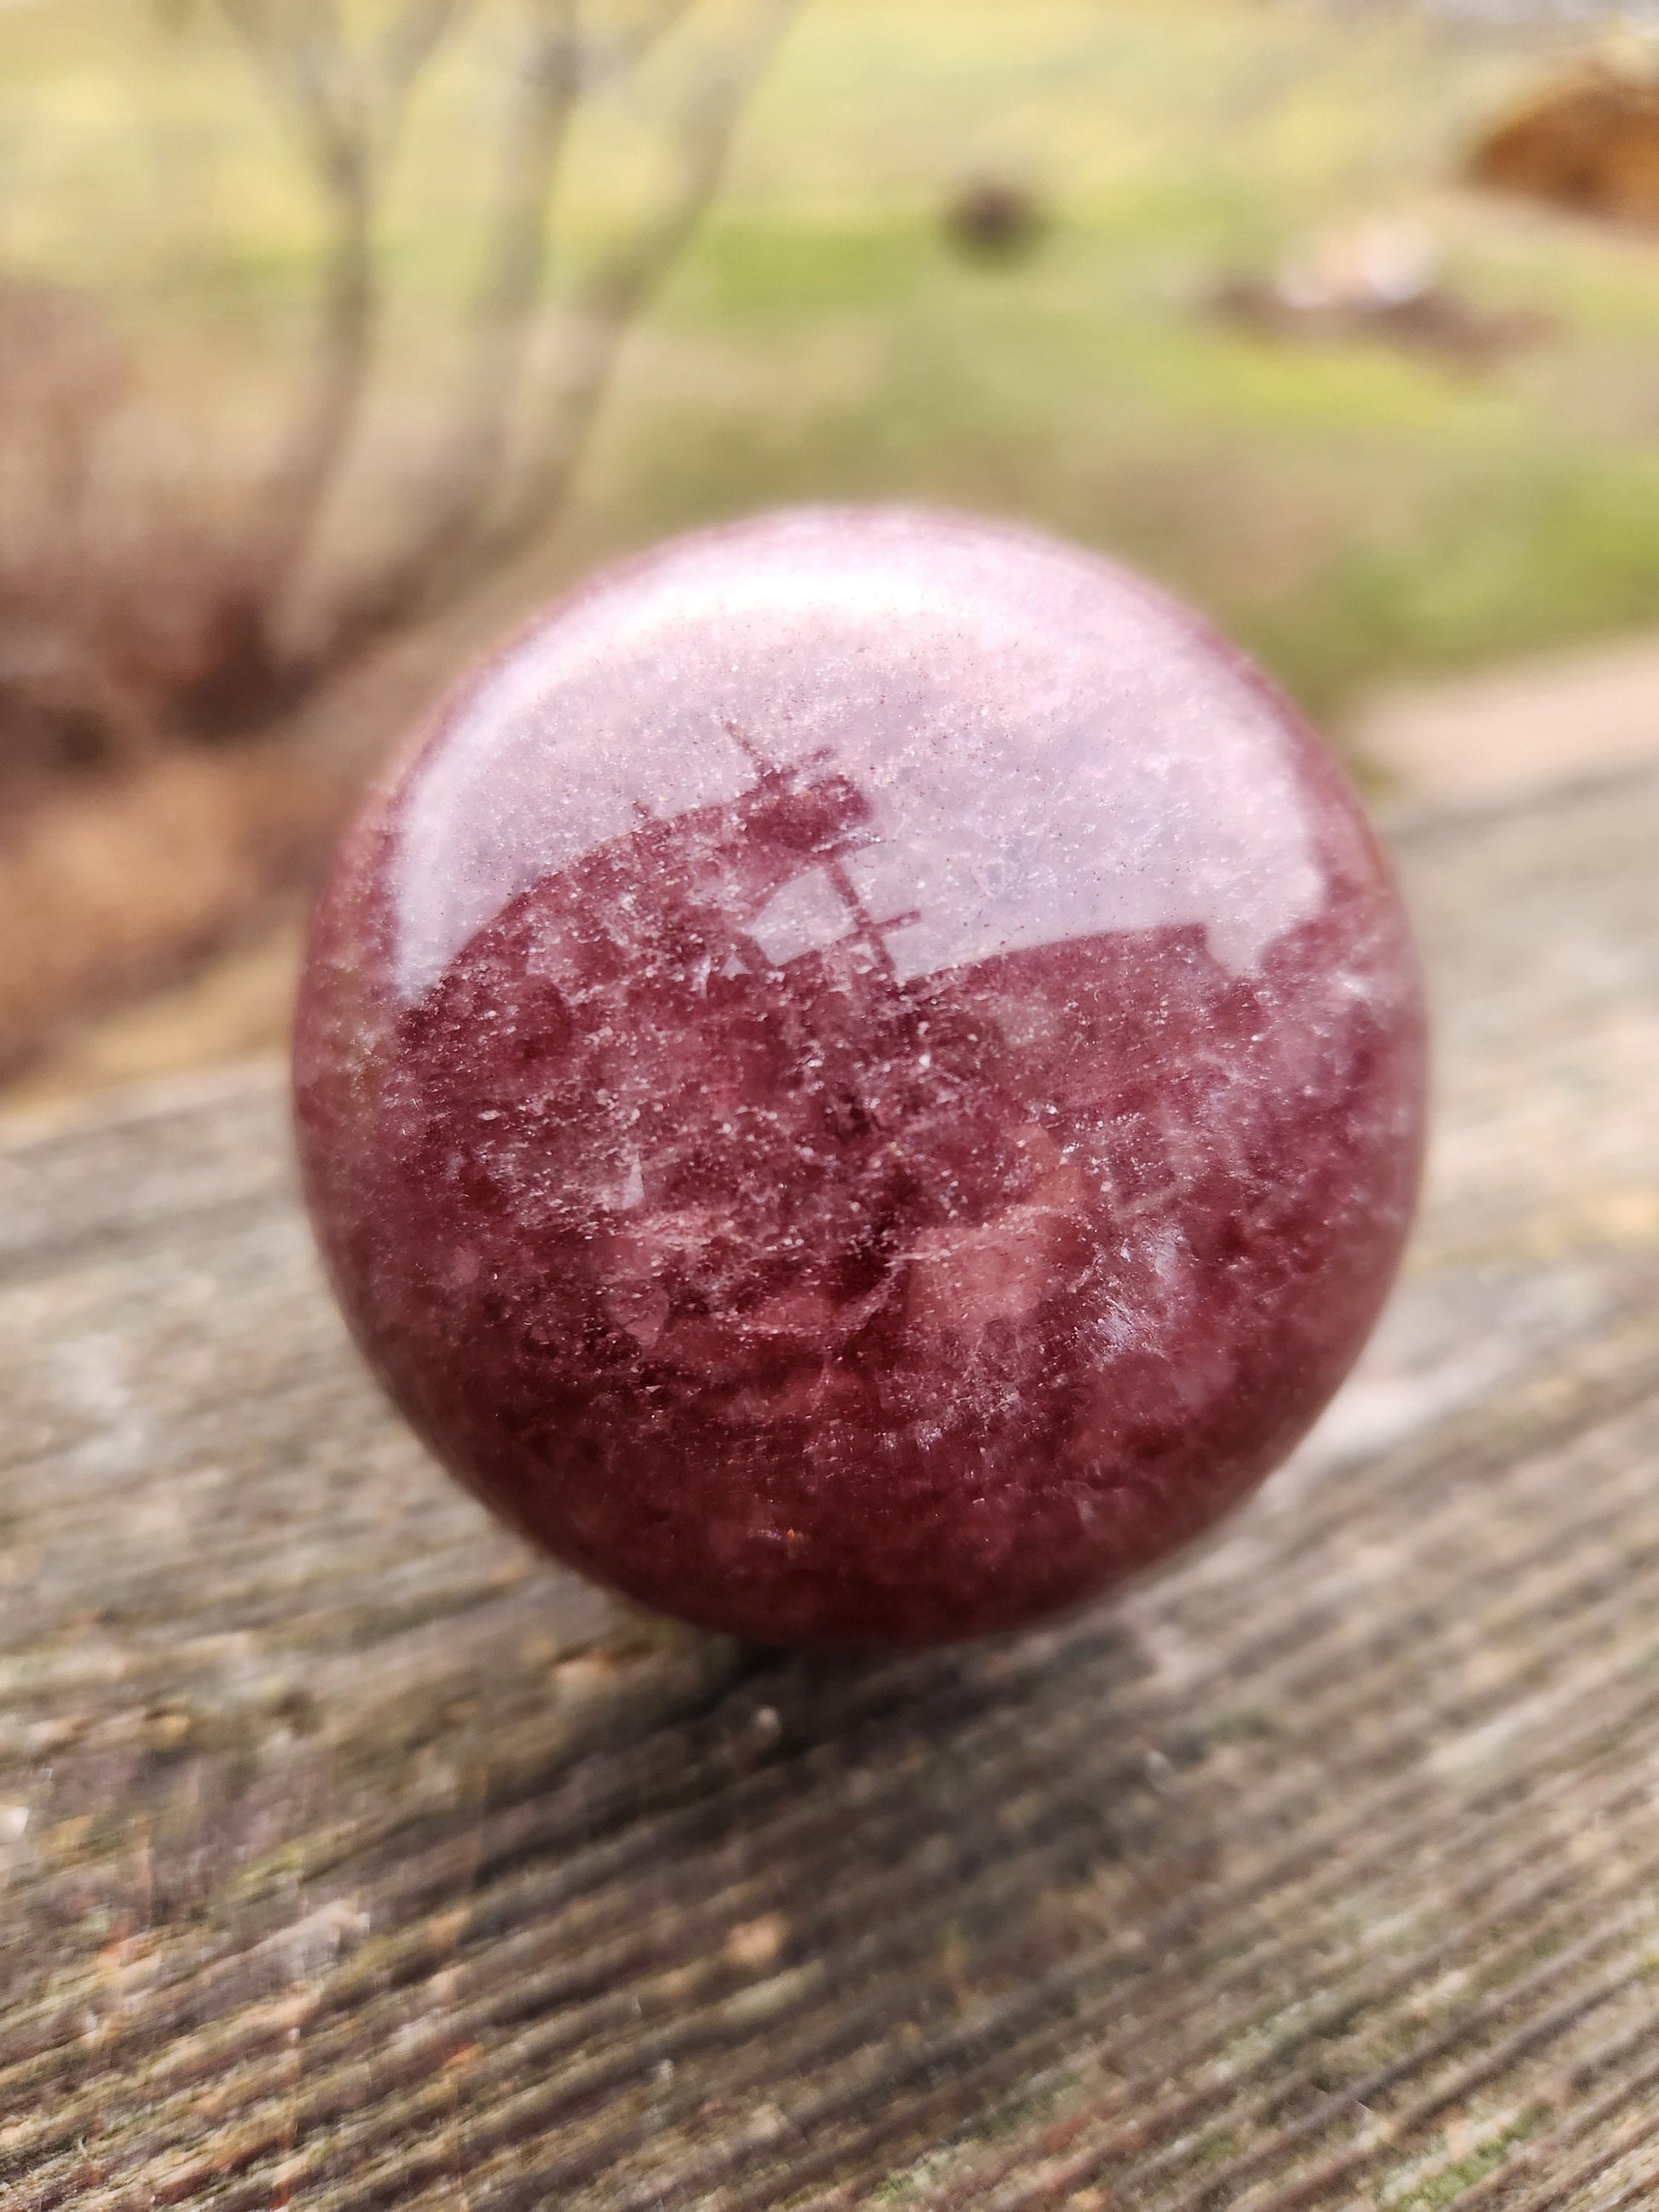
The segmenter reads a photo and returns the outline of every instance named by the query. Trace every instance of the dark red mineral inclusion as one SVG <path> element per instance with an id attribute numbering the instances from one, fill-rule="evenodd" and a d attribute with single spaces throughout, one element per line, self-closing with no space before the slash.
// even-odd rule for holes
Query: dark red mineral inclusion
<path id="1" fill-rule="evenodd" d="M 445 703 L 348 836 L 313 928 L 295 1049 L 298 1127 L 310 1202 L 334 1284 L 360 1344 L 399 1407 L 452 1470 L 538 1545 L 652 1607 L 769 1643 L 922 1643 L 1013 1626 L 1086 1599 L 1206 1528 L 1285 1455 L 1325 1404 L 1369 1331 L 1396 1266 L 1419 1175 L 1425 1053 L 1418 973 L 1397 895 L 1349 787 L 1320 742 L 1237 654 L 1175 604 L 1099 559 L 1019 530 L 911 511 L 788 513 L 680 541 L 603 577 L 547 612 Z"/>

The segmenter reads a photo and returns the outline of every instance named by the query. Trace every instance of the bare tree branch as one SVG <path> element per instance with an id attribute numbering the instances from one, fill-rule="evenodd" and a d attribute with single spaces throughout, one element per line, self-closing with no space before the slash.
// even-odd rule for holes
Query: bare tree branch
<path id="1" fill-rule="evenodd" d="M 465 12 L 468 0 L 404 0 L 374 58 L 358 63 L 346 44 L 336 0 L 219 0 L 222 9 L 259 68 L 280 94 L 296 126 L 327 210 L 329 227 L 319 289 L 318 335 L 304 392 L 272 469 L 264 498 L 252 586 L 261 603 L 267 630 L 301 561 L 353 442 L 366 390 L 380 301 L 374 234 L 385 177 L 410 96 L 421 71 Z"/>
<path id="2" fill-rule="evenodd" d="M 395 130 L 411 88 L 425 67 L 465 12 L 470 0 L 410 0 L 395 20 L 383 46 L 379 75 L 390 127 Z M 391 149 L 382 147 L 382 158 Z"/>
<path id="3" fill-rule="evenodd" d="M 447 548 L 470 535 L 493 482 L 531 325 L 540 299 L 546 264 L 548 208 L 582 85 L 580 0 L 531 0 L 535 21 L 506 135 L 500 206 L 475 313 L 473 348 L 451 428 L 425 494 L 418 531 L 343 619 L 343 634 L 387 627 L 422 599 Z"/>
<path id="4" fill-rule="evenodd" d="M 599 33 L 589 33 L 583 66 L 585 86 L 591 90 L 639 66 L 659 44 L 688 16 L 696 0 L 655 0 L 607 40 Z"/>
<path id="5" fill-rule="evenodd" d="M 472 574 L 513 557 L 535 539 L 563 499 L 626 338 L 704 216 L 724 174 L 744 101 L 803 3 L 803 0 L 757 0 L 744 34 L 698 88 L 684 119 L 677 185 L 655 218 L 602 261 L 580 289 L 568 323 L 570 356 L 546 406 L 525 473 L 470 555 Z"/>
<path id="6" fill-rule="evenodd" d="M 346 611 L 325 649 L 331 657 L 352 651 L 368 636 L 450 602 L 535 540 L 562 500 L 629 329 L 687 243 L 719 185 L 743 105 L 803 0 L 752 0 L 741 28 L 726 33 L 720 60 L 694 90 L 683 121 L 678 175 L 661 209 L 600 261 L 562 319 L 563 347 L 538 406 L 530 449 L 516 483 L 502 483 L 512 415 L 544 289 L 551 198 L 569 126 L 599 52 L 605 76 L 637 65 L 690 13 L 696 0 L 659 0 L 603 48 L 581 35 L 580 0 L 533 0 L 545 21 L 509 148 L 501 215 L 477 315 L 476 344 L 458 422 L 424 507 L 425 525 Z"/>
<path id="7" fill-rule="evenodd" d="M 582 24 L 580 0 L 538 0 L 539 12 L 554 15 L 531 57 L 516 132 L 510 141 L 495 249 L 479 301 L 474 357 L 459 416 L 459 427 L 434 506 L 426 557 L 475 533 L 491 495 L 542 295 L 547 265 L 550 205 L 569 131 L 581 94 L 594 82 L 600 57 L 605 77 L 639 65 L 656 44 L 685 16 L 693 0 L 660 0 L 605 50 Z"/>
<path id="8" fill-rule="evenodd" d="M 360 9 L 349 0 L 201 0 L 232 32 L 295 136 L 324 210 L 315 340 L 293 414 L 240 541 L 202 528 L 185 546 L 198 586 L 164 654 L 145 643 L 158 714 L 206 733 L 265 720 L 380 636 L 452 603 L 542 533 L 567 491 L 626 336 L 702 216 L 721 177 L 743 103 L 803 0 L 518 0 L 521 36 L 461 374 L 404 536 L 354 589 L 326 581 L 311 562 L 319 529 L 362 432 L 386 276 L 378 227 L 402 127 L 429 65 L 472 12 L 475 0 L 383 0 Z M 649 64 L 659 48 L 695 21 L 705 24 L 700 75 L 681 102 L 676 175 L 662 201 L 572 283 L 549 351 L 541 352 L 555 216 L 565 196 L 564 157 L 583 102 Z"/>

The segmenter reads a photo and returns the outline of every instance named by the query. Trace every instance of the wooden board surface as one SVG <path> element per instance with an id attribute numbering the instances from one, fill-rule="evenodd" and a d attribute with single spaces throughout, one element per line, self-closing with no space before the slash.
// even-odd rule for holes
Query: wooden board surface
<path id="1" fill-rule="evenodd" d="M 1301 1456 L 1217 1542 L 1119 1602 L 1047 1632 L 941 1656 L 828 1663 L 757 1655 L 646 1622 L 527 1556 L 428 1465 L 359 1375 L 322 1289 L 292 1192 L 278 1073 L 259 1066 L 125 1103 L 0 1146 L 0 2194 L 6 2212 L 184 2206 L 744 2212 L 1479 2207 L 1602 2212 L 1659 2201 L 1659 780 L 1650 774 L 1494 812 L 1417 822 L 1397 839 L 1441 1001 L 1440 1119 L 1429 1205 L 1407 1283 L 1366 1364 Z"/>

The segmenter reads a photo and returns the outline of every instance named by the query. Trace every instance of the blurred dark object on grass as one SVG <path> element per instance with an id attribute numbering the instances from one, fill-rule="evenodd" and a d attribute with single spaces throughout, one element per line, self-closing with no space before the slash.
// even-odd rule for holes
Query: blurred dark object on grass
<path id="1" fill-rule="evenodd" d="M 1556 333 L 1556 319 L 1536 309 L 1484 309 L 1462 298 L 1442 276 L 1432 242 L 1417 226 L 1378 220 L 1328 232 L 1267 276 L 1243 276 L 1225 279 L 1212 295 L 1215 313 L 1248 331 L 1276 339 L 1325 343 L 1370 340 L 1425 354 L 1460 369 L 1485 371 Z"/>
<path id="2" fill-rule="evenodd" d="M 1480 185 L 1578 213 L 1659 231 L 1659 67 L 1638 68 L 1597 59 L 1550 86 L 1492 129 L 1475 147 L 1468 164 L 1469 179 Z"/>
<path id="3" fill-rule="evenodd" d="M 1006 262 L 1021 259 L 1034 251 L 1049 228 L 1049 216 L 1039 196 L 1030 186 L 1012 179 L 987 176 L 966 179 L 946 204 L 942 225 L 948 242 L 964 256 L 988 263 Z"/>

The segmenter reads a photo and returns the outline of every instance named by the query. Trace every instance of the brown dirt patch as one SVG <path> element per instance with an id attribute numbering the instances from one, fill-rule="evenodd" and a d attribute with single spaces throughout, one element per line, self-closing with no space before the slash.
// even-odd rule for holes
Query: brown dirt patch
<path id="1" fill-rule="evenodd" d="M 0 941 L 8 950 L 0 968 L 0 1070 L 18 1070 L 92 1013 L 175 980 L 196 960 L 233 940 L 258 935 L 314 877 L 350 798 L 349 786 L 287 746 L 275 742 L 221 752 L 180 750 L 116 773 L 64 778 L 42 793 L 13 797 L 0 820 Z"/>

